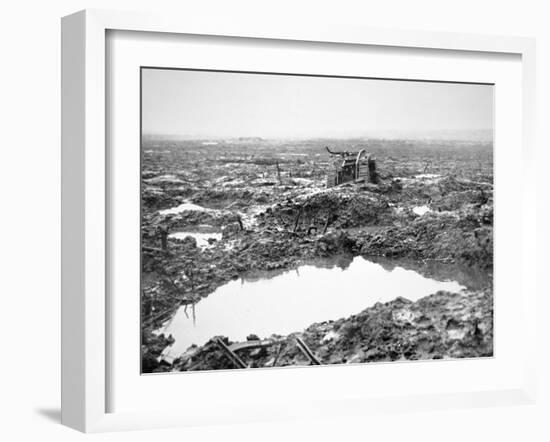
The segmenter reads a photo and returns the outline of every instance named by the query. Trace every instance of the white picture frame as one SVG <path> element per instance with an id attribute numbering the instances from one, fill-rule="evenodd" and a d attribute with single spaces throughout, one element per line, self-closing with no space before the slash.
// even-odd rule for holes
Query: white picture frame
<path id="1" fill-rule="evenodd" d="M 86 10 L 63 18 L 62 23 L 62 407 L 62 424 L 87 432 L 280 419 L 291 417 L 328 416 L 326 401 L 311 401 L 310 407 L 296 407 L 287 413 L 279 406 L 258 408 L 243 399 L 238 409 L 251 412 L 235 416 L 231 411 L 213 416 L 199 410 L 193 416 L 177 410 L 141 412 L 107 412 L 107 395 L 112 386 L 106 373 L 109 362 L 108 328 L 110 315 L 107 288 L 109 197 L 107 179 L 106 130 L 108 86 L 106 82 L 106 33 L 111 30 L 283 40 L 287 41 L 371 45 L 382 47 L 419 48 L 475 52 L 481 56 L 485 53 L 513 54 L 521 57 L 522 89 L 521 93 L 522 107 L 521 135 L 522 173 L 527 175 L 534 166 L 535 41 L 527 38 L 381 30 L 336 26 L 308 25 L 298 29 L 284 24 L 251 23 L 245 22 L 215 23 L 190 17 L 165 17 L 121 12 Z M 464 393 L 448 394 L 444 393 L 396 397 L 341 399 L 340 413 L 359 414 L 382 410 L 389 411 L 533 403 L 535 395 L 535 380 L 534 339 L 527 339 L 522 361 L 524 368 L 521 385 L 512 384 L 507 388 L 486 391 L 479 389 Z M 535 333 L 536 295 L 533 261 L 526 263 L 526 256 L 535 256 L 535 192 L 530 188 L 522 191 L 522 255 L 521 259 L 523 315 L 518 319 L 525 334 L 532 337 Z"/>

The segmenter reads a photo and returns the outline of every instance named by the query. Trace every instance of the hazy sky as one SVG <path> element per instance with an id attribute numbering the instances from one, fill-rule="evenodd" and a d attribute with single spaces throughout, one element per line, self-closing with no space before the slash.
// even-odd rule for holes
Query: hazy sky
<path id="1" fill-rule="evenodd" d="M 282 137 L 356 136 L 390 132 L 406 133 L 442 131 L 493 130 L 493 86 L 480 85 L 315 77 L 151 69 L 144 69 L 142 73 L 142 121 L 144 134 L 175 135 L 206 137 L 239 137 L 243 136 Z"/>

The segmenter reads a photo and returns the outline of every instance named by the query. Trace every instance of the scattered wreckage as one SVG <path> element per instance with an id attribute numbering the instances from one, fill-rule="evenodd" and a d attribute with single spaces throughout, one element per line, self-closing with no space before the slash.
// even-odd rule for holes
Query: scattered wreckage
<path id="1" fill-rule="evenodd" d="M 192 350 L 194 356 L 168 362 L 161 359 L 162 351 L 170 345 L 169 338 L 156 333 L 180 306 L 189 304 L 192 308 L 222 285 L 247 273 L 291 269 L 321 257 L 343 254 L 451 262 L 464 261 L 490 274 L 492 270 L 492 157 L 449 150 L 414 152 L 371 148 L 349 151 L 347 145 L 325 148 L 329 155 L 321 154 L 322 144 L 308 151 L 292 147 L 273 159 L 274 146 L 266 146 L 249 155 L 249 146 L 221 149 L 217 146 L 196 148 L 164 147 L 170 154 L 152 154 L 144 161 L 156 170 L 149 175 L 174 176 L 170 181 L 147 180 L 143 196 L 142 241 L 142 351 L 144 372 L 203 369 L 223 369 L 236 367 L 290 365 L 326 363 L 365 362 L 379 360 L 490 355 L 492 350 L 492 286 L 483 292 L 478 291 L 463 307 L 473 317 L 481 311 L 484 326 L 478 326 L 473 319 L 463 325 L 464 335 L 455 331 L 454 313 L 446 307 L 462 301 L 447 295 L 435 296 L 433 305 L 406 304 L 419 318 L 410 324 L 403 324 L 390 315 L 392 308 L 378 307 L 330 324 L 313 324 L 309 330 L 274 340 L 266 336 L 243 343 L 234 343 L 220 338 Z M 428 314 L 436 306 L 448 317 L 441 319 L 441 327 L 453 326 L 448 338 L 433 350 L 423 342 L 424 323 L 436 323 Z M 176 231 L 195 232 L 216 231 L 219 236 L 202 248 L 191 235 L 180 240 L 172 236 Z M 406 336 L 402 335 L 403 326 L 413 329 L 419 346 L 394 353 L 383 345 L 401 345 Z M 391 342 L 381 335 L 366 350 L 354 338 L 362 328 L 372 330 L 373 338 L 391 329 Z M 333 329 L 342 336 L 330 356 L 327 349 L 336 342 L 322 340 Z M 420 217 L 412 211 L 416 205 L 429 205 L 431 210 Z M 384 166 L 383 178 L 378 172 L 374 152 Z M 430 343 L 435 340 L 444 332 L 430 329 Z M 349 330 L 349 335 L 335 329 Z"/>
<path id="2" fill-rule="evenodd" d="M 362 149 L 356 152 L 344 151 L 337 152 L 332 150 L 326 145 L 326 150 L 332 156 L 341 158 L 334 160 L 334 174 L 327 174 L 327 188 L 349 182 L 364 182 L 376 184 L 378 181 L 376 170 L 376 162 L 372 154 L 369 154 L 366 149 Z"/>

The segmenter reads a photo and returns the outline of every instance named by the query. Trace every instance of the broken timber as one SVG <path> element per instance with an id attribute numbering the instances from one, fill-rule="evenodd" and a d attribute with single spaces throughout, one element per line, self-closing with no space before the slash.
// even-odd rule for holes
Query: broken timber
<path id="1" fill-rule="evenodd" d="M 297 337 L 295 338 L 299 348 L 302 352 L 310 361 L 312 365 L 321 365 L 321 362 L 307 346 L 301 338 Z"/>
<path id="2" fill-rule="evenodd" d="M 303 208 L 304 207 L 300 207 L 299 211 L 295 220 L 293 231 L 294 234 L 297 230 L 301 216 L 302 216 Z"/>
<path id="3" fill-rule="evenodd" d="M 229 348 L 222 339 L 218 338 L 217 337 L 215 341 L 221 349 L 225 351 L 226 354 L 233 363 L 233 364 L 237 366 L 237 368 L 247 368 L 247 366 L 234 351 Z"/>
<path id="4" fill-rule="evenodd" d="M 377 183 L 376 160 L 364 148 L 357 152 L 343 151 L 331 151 L 328 146 L 325 147 L 327 152 L 333 156 L 339 156 L 340 160 L 335 162 L 335 168 L 334 175 L 330 174 L 327 177 L 327 187 L 330 187 L 348 182 L 362 182 Z"/>
<path id="5" fill-rule="evenodd" d="M 249 350 L 259 348 L 266 348 L 272 346 L 275 342 L 269 339 L 265 340 L 254 340 L 234 343 L 227 347 L 234 352 L 242 350 Z"/>
<path id="6" fill-rule="evenodd" d="M 280 185 L 282 185 L 281 173 L 279 163 L 277 160 L 276 164 L 278 179 Z"/>
<path id="7" fill-rule="evenodd" d="M 166 251 L 160 248 L 150 247 L 146 246 L 142 246 L 142 250 L 145 252 L 157 252 L 162 253 L 166 252 Z"/>

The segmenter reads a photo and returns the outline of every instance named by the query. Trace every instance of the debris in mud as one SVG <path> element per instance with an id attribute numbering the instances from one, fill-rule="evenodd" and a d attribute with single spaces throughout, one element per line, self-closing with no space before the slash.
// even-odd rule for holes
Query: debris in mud
<path id="1" fill-rule="evenodd" d="M 335 170 L 333 175 L 327 175 L 327 187 L 338 185 L 348 182 L 356 182 L 377 183 L 378 179 L 376 172 L 376 162 L 372 155 L 368 153 L 366 149 L 362 149 L 357 152 L 343 151 L 331 151 L 327 145 L 326 149 L 329 154 L 333 156 L 339 156 L 340 160 L 336 159 L 334 163 Z"/>
<path id="2" fill-rule="evenodd" d="M 367 151 L 378 159 L 371 178 L 346 180 L 345 172 L 335 186 L 327 187 L 327 176 L 334 176 L 333 156 L 324 152 L 324 141 L 272 144 L 264 139 L 259 143 L 232 141 L 214 145 L 196 141 L 156 141 L 146 146 L 144 161 L 142 199 L 142 372 L 235 368 L 235 361 L 214 337 L 202 347 L 192 346 L 180 355 L 164 359 L 162 352 L 174 343 L 157 331 L 182 307 L 193 318 L 196 305 L 226 283 L 255 272 L 295 269 L 312 260 L 343 255 L 410 259 L 430 274 L 433 262 L 462 263 L 486 276 L 492 275 L 493 239 L 492 157 L 491 144 L 464 145 L 448 143 L 442 148 L 392 140 L 369 140 L 368 149 L 361 143 L 335 143 L 332 152 L 350 149 L 357 153 Z M 307 349 L 323 364 L 483 356 L 492 355 L 492 286 L 483 285 L 463 294 L 441 292 L 412 303 L 404 298 L 370 308 L 346 318 L 316 324 L 283 336 L 251 336 L 249 346 L 234 351 L 247 367 L 263 367 L 311 364 Z M 360 154 L 360 173 L 370 170 L 367 155 Z M 229 350 L 236 344 L 220 337 Z M 461 275 L 453 272 L 449 277 L 460 282 Z M 296 338 L 302 339 L 305 348 L 296 343 Z"/>

